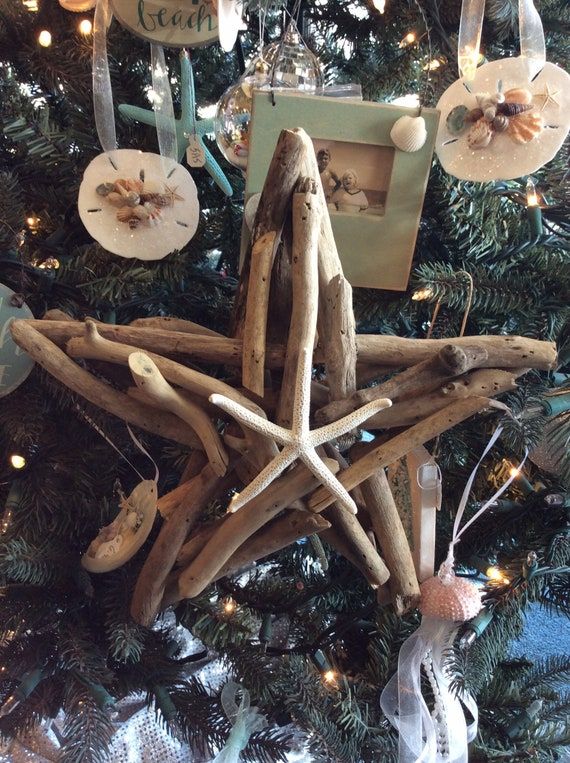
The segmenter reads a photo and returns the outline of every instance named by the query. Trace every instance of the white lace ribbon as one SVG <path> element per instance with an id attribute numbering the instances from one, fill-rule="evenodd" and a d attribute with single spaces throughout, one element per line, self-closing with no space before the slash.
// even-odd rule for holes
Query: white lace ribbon
<path id="1" fill-rule="evenodd" d="M 458 60 L 460 76 L 464 78 L 466 82 L 470 82 L 474 79 L 480 55 L 480 46 L 485 4 L 485 0 L 463 0 L 460 23 L 458 47 Z M 519 16 L 520 55 L 527 65 L 529 79 L 533 79 L 538 72 L 543 68 L 546 60 L 545 43 L 542 22 L 532 0 L 518 0 Z"/>

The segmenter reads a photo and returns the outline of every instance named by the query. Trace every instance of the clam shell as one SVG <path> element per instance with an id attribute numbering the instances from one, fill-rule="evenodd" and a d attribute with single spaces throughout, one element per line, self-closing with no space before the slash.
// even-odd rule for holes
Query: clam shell
<path id="1" fill-rule="evenodd" d="M 505 102 L 517 103 L 524 104 L 530 104 L 532 101 L 532 93 L 528 89 L 524 88 L 513 88 L 505 92 Z"/>
<path id="2" fill-rule="evenodd" d="M 489 122 L 482 118 L 473 124 L 467 136 L 467 141 L 469 148 L 476 150 L 484 148 L 491 142 L 493 135 L 493 130 Z"/>
<path id="3" fill-rule="evenodd" d="M 406 115 L 399 118 L 394 124 L 390 132 L 391 139 L 395 146 L 401 150 L 407 152 L 413 152 L 417 151 L 423 147 L 427 138 L 427 132 L 424 118 L 421 116 L 414 117 Z"/>
<path id="4" fill-rule="evenodd" d="M 541 134 L 544 128 L 544 121 L 541 113 L 528 111 L 511 118 L 510 117 L 507 133 L 516 143 L 527 143 L 531 141 L 540 134 Z"/>

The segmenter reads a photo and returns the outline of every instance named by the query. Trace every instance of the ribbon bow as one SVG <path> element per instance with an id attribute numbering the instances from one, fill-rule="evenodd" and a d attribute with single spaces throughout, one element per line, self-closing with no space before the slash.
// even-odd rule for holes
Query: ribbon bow
<path id="1" fill-rule="evenodd" d="M 247 745 L 251 736 L 254 732 L 259 731 L 267 726 L 267 720 L 259 711 L 257 707 L 250 707 L 250 692 L 234 681 L 229 681 L 224 687 L 221 694 L 221 702 L 225 713 L 232 724 L 232 728 L 225 746 L 211 763 L 238 763 L 240 759 L 240 753 Z M 240 691 L 242 695 L 241 702 L 237 705 L 237 696 Z"/>

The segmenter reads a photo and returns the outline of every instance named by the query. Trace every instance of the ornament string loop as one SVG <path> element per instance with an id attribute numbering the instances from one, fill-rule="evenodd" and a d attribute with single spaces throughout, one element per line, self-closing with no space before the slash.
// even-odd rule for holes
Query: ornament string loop
<path id="1" fill-rule="evenodd" d="M 97 133 L 101 145 L 105 153 L 115 150 L 117 145 L 111 83 L 107 52 L 107 31 L 113 17 L 109 4 L 109 0 L 97 0 L 94 17 L 93 36 L 93 65 L 92 69 L 94 114 Z"/>
<path id="2" fill-rule="evenodd" d="M 458 47 L 458 60 L 460 76 L 468 83 L 474 80 L 480 54 L 480 46 L 485 4 L 485 0 L 463 0 L 460 23 Z M 544 33 L 541 20 L 532 0 L 519 0 L 518 4 L 519 18 L 520 56 L 526 63 L 530 81 L 534 78 L 544 66 L 546 59 Z"/>
<path id="3" fill-rule="evenodd" d="M 164 50 L 162 46 L 151 42 L 151 63 L 153 98 L 153 106 L 155 114 L 157 134 L 160 154 L 174 162 L 178 162 L 178 146 L 171 89 L 168 72 L 165 61 Z"/>

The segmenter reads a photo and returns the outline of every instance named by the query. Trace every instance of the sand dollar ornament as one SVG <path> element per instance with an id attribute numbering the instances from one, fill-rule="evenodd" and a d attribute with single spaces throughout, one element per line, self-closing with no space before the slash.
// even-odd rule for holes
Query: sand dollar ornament
<path id="1" fill-rule="evenodd" d="M 218 39 L 217 0 L 182 0 L 178 2 L 171 0 L 111 0 L 112 11 L 122 25 L 136 35 L 150 41 L 169 47 L 196 47 L 210 44 Z"/>
<path id="2" fill-rule="evenodd" d="M 13 341 L 10 331 L 10 324 L 15 319 L 33 319 L 33 314 L 22 298 L 8 287 L 0 283 L 0 398 L 7 395 L 19 386 L 27 378 L 33 367 L 34 363 L 30 356 Z"/>
<path id="3" fill-rule="evenodd" d="M 146 260 L 159 260 L 174 251 L 182 249 L 195 233 L 199 218 L 199 206 L 196 186 L 189 172 L 174 160 L 152 153 L 128 149 L 120 149 L 97 156 L 87 167 L 80 187 L 78 206 L 81 219 L 91 236 L 109 251 L 122 257 Z"/>
<path id="4" fill-rule="evenodd" d="M 436 142 L 436 153 L 445 170 L 460 179 L 480 181 L 508 180 L 532 173 L 554 158 L 564 141 L 570 127 L 570 76 L 561 68 L 545 61 L 544 35 L 540 18 L 531 0 L 521 0 L 519 14 L 521 53 L 519 57 L 494 61 L 477 68 L 484 0 L 473 0 L 468 4 L 464 4 L 459 35 L 459 65 L 461 77 L 444 92 L 438 104 L 441 116 Z"/>
<path id="5" fill-rule="evenodd" d="M 131 558 L 141 547 L 147 538 L 153 525 L 157 510 L 158 493 L 156 480 L 143 480 L 134 489 L 128 498 L 123 498 L 120 504 L 120 512 L 112 523 L 102 528 L 82 558 L 82 566 L 89 571 L 95 573 L 104 573 L 118 568 Z"/>

